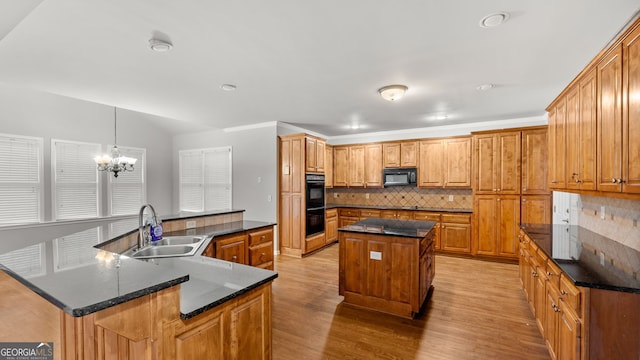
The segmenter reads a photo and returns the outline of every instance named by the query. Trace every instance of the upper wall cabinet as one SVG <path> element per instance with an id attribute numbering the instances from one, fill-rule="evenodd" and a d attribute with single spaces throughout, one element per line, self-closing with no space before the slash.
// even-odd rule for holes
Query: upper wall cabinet
<path id="1" fill-rule="evenodd" d="M 325 188 L 333 188 L 333 173 L 334 169 L 333 160 L 333 147 L 330 145 L 326 145 L 325 150 Z"/>
<path id="2" fill-rule="evenodd" d="M 349 155 L 349 146 L 335 146 L 333 154 L 334 156 L 333 187 L 346 187 L 349 181 L 348 177 Z"/>
<path id="3" fill-rule="evenodd" d="M 597 100 L 596 69 L 587 73 L 574 90 L 567 94 L 567 147 L 566 152 L 567 164 L 566 169 L 567 189 L 582 190 L 596 190 L 596 132 Z"/>
<path id="4" fill-rule="evenodd" d="M 306 136 L 306 172 L 317 173 L 325 173 L 325 140 L 316 137 Z"/>
<path id="5" fill-rule="evenodd" d="M 434 139 L 424 140 L 419 142 L 419 165 L 418 186 L 423 187 L 456 188 L 471 188 L 471 137 L 455 137 L 457 138 Z"/>
<path id="6" fill-rule="evenodd" d="M 510 131 L 512 132 L 482 133 L 473 135 L 474 147 L 475 151 L 474 172 L 475 183 L 474 188 L 476 194 L 520 194 L 521 174 L 521 131 Z"/>
<path id="7" fill-rule="evenodd" d="M 418 141 L 405 141 L 403 142 L 399 142 L 383 143 L 383 164 L 384 168 L 409 167 L 417 167 L 418 163 Z"/>
<path id="8" fill-rule="evenodd" d="M 547 149 L 548 145 L 548 132 L 547 128 L 541 128 L 539 129 L 522 131 L 522 156 L 521 160 L 522 164 L 521 183 L 522 189 L 521 193 L 524 195 L 535 194 L 549 194 L 548 186 L 548 178 L 547 174 L 548 170 L 547 162 L 548 158 L 548 153 Z"/>
<path id="9" fill-rule="evenodd" d="M 622 158 L 623 164 L 622 181 L 622 191 L 628 193 L 640 193 L 640 27 L 638 27 L 626 37 L 623 43 L 623 91 L 625 108 L 623 112 L 623 125 L 622 129 L 623 137 L 623 148 Z"/>
<path id="10" fill-rule="evenodd" d="M 371 144 L 335 146 L 333 149 L 333 187 L 382 187 L 382 169 L 383 145 L 379 143 L 373 143 Z"/>
<path id="11" fill-rule="evenodd" d="M 566 188 L 566 169 L 565 165 L 566 157 L 566 101 L 562 97 L 554 106 L 548 110 L 549 112 L 548 120 L 549 124 L 549 163 L 549 188 L 554 190 Z"/>

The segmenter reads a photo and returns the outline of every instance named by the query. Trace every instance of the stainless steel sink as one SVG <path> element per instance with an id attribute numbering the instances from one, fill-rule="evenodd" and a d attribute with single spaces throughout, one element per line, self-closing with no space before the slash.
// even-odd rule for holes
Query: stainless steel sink
<path id="1" fill-rule="evenodd" d="M 205 236 L 168 236 L 156 242 L 151 243 L 138 250 L 136 246 L 123 253 L 123 255 L 135 258 L 143 259 L 152 258 L 181 257 L 179 256 L 192 256 L 196 254 L 201 244 L 208 238 Z"/>

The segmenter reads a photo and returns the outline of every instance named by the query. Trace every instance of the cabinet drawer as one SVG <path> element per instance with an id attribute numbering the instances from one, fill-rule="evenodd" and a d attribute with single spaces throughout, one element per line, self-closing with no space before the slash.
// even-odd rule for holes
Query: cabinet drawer
<path id="1" fill-rule="evenodd" d="M 429 221 L 440 222 L 441 214 L 439 213 L 424 212 L 420 211 L 415 211 L 414 214 L 414 219 L 420 221 Z"/>
<path id="2" fill-rule="evenodd" d="M 445 223 L 453 223 L 470 224 L 471 215 L 463 214 L 442 214 L 442 222 Z"/>
<path id="3" fill-rule="evenodd" d="M 551 259 L 548 259 L 546 265 L 545 271 L 550 283 L 551 284 L 557 289 L 559 289 L 561 270 L 555 265 Z"/>
<path id="4" fill-rule="evenodd" d="M 381 213 L 381 211 L 379 210 L 360 210 L 360 218 L 364 218 L 362 219 L 369 218 L 379 218 Z"/>
<path id="5" fill-rule="evenodd" d="M 253 246 L 261 243 L 268 242 L 272 242 L 273 240 L 273 228 L 269 228 L 261 230 L 255 231 L 249 233 L 249 246 Z"/>
<path id="6" fill-rule="evenodd" d="M 266 263 L 273 261 L 273 242 L 265 242 L 267 243 L 262 243 L 249 249 L 249 254 L 250 264 L 248 265 L 255 266 L 259 266 Z"/>
<path id="7" fill-rule="evenodd" d="M 581 314 L 581 310 L 582 298 L 581 293 L 577 287 L 573 283 L 566 275 L 562 274 L 560 281 L 560 289 L 561 299 L 569 305 L 569 307 L 573 309 L 578 317 L 582 317 Z"/>
<path id="8" fill-rule="evenodd" d="M 359 217 L 360 215 L 360 211 L 356 209 L 340 209 L 339 212 L 340 216 L 351 217 Z"/>
<path id="9" fill-rule="evenodd" d="M 337 209 L 329 209 L 325 211 L 325 216 L 327 219 L 337 217 L 338 213 L 337 214 Z"/>

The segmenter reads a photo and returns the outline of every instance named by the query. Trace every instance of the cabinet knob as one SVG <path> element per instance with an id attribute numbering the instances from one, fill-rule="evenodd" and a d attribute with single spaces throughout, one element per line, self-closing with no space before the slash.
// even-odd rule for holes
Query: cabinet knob
<path id="1" fill-rule="evenodd" d="M 497 189 L 498 192 L 502 191 L 500 190 L 502 189 Z"/>
<path id="2" fill-rule="evenodd" d="M 264 235 L 262 235 L 261 238 L 261 240 L 265 240 L 266 236 Z"/>
<path id="3" fill-rule="evenodd" d="M 497 192 L 497 189 L 493 189 L 493 192 Z"/>
<path id="4" fill-rule="evenodd" d="M 232 260 L 237 260 L 237 256 L 235 254 L 233 257 L 232 255 Z"/>
<path id="5" fill-rule="evenodd" d="M 497 201 L 501 201 L 501 199 L 499 198 L 497 199 L 495 200 Z"/>
<path id="6" fill-rule="evenodd" d="M 556 184 L 558 182 L 555 180 L 551 180 L 552 185 L 553 184 Z"/>
<path id="7" fill-rule="evenodd" d="M 527 191 L 527 187 L 523 187 L 523 191 Z"/>
<path id="8" fill-rule="evenodd" d="M 565 290 L 561 290 L 560 293 L 561 291 L 561 295 L 564 295 L 562 296 L 567 295 L 567 292 Z"/>
<path id="9" fill-rule="evenodd" d="M 617 181 L 617 179 L 613 178 L 612 178 L 611 182 L 614 183 L 618 182 Z"/>

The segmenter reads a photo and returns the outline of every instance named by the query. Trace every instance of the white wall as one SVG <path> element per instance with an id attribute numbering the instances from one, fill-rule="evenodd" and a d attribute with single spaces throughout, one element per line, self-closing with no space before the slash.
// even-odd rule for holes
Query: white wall
<path id="1" fill-rule="evenodd" d="M 45 221 L 51 220 L 51 186 L 50 157 L 51 139 L 58 139 L 98 143 L 103 144 L 103 151 L 108 152 L 107 144 L 114 144 L 114 107 L 0 84 L 0 133 L 38 137 L 43 138 L 44 158 Z M 152 203 L 159 214 L 172 214 L 172 150 L 172 134 L 155 126 L 151 115 L 118 109 L 118 145 L 147 148 L 147 201 Z M 103 208 L 106 214 L 106 202 L 103 202 Z"/>
<path id="2" fill-rule="evenodd" d="M 174 211 L 178 211 L 179 203 L 179 168 L 178 151 L 189 149 L 212 148 L 226 146 L 232 146 L 233 175 L 233 208 L 246 210 L 244 214 L 244 220 L 277 221 L 277 123 L 263 123 L 256 126 L 225 130 L 215 130 L 190 134 L 182 134 L 174 137 L 173 148 L 173 161 L 174 165 L 173 182 L 173 195 Z"/>

